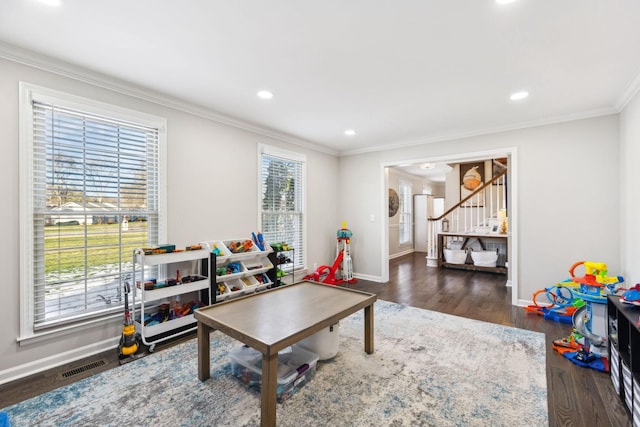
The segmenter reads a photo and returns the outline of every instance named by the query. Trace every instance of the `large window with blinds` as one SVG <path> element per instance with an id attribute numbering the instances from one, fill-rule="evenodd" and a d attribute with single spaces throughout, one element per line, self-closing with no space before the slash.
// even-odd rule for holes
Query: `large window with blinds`
<path id="1" fill-rule="evenodd" d="M 164 131 L 164 120 L 33 87 L 22 84 L 21 89 L 21 106 L 23 115 L 22 156 L 21 196 L 22 220 L 21 232 L 23 248 L 22 269 L 24 273 L 22 288 L 28 307 L 23 316 L 22 335 L 28 335 L 38 330 L 121 312 L 124 301 L 123 283 L 131 280 L 133 248 L 158 244 L 160 235 L 161 207 L 160 175 L 162 155 L 160 134 Z"/>
<path id="2" fill-rule="evenodd" d="M 260 146 L 260 165 L 261 191 L 259 200 L 261 213 L 261 229 L 265 239 L 269 243 L 286 243 L 294 248 L 295 266 L 302 268 L 305 264 L 305 214 L 305 169 L 306 159 L 303 155 L 266 146 Z"/>

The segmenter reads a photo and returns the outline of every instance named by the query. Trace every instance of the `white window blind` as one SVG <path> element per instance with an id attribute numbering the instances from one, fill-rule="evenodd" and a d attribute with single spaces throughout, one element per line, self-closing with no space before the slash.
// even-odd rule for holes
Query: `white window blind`
<path id="1" fill-rule="evenodd" d="M 294 248 L 295 268 L 304 267 L 304 240 L 305 232 L 304 228 L 305 220 L 304 216 L 305 160 L 294 153 L 278 152 L 263 150 L 261 154 L 261 181 L 262 185 L 261 198 L 261 227 L 265 240 L 269 243 L 286 243 Z"/>
<path id="2" fill-rule="evenodd" d="M 399 183 L 399 243 L 402 244 L 406 244 L 411 243 L 412 239 L 411 224 L 412 226 L 412 208 L 411 204 L 412 198 L 412 186 L 410 182 L 400 180 Z"/>
<path id="3" fill-rule="evenodd" d="M 122 283 L 130 279 L 133 248 L 158 243 L 159 217 L 159 128 L 101 115 L 52 103 L 32 100 L 33 144 L 32 186 L 33 208 L 32 216 L 33 260 L 33 330 L 121 310 L 123 302 Z"/>

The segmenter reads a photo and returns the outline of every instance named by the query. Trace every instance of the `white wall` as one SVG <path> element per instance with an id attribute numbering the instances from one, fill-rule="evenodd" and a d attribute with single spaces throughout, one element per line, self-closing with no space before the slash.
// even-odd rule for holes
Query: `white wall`
<path id="1" fill-rule="evenodd" d="M 400 163 L 510 147 L 518 149 L 517 187 L 512 190 L 519 203 L 519 301 L 529 301 L 533 292 L 567 277 L 569 266 L 578 259 L 608 262 L 610 274 L 622 274 L 630 285 L 640 280 L 639 248 L 640 228 L 638 217 L 640 202 L 635 187 L 637 166 L 640 162 L 640 96 L 629 103 L 618 120 L 617 115 L 339 158 L 285 143 L 74 79 L 0 59 L 0 143 L 4 159 L 0 174 L 4 209 L 0 210 L 0 223 L 5 225 L 0 255 L 2 262 L 3 327 L 0 331 L 0 383 L 58 363 L 84 357 L 91 351 L 99 351 L 103 342 L 113 342 L 121 332 L 121 320 L 68 335 L 20 346 L 16 342 L 19 329 L 19 260 L 18 81 L 23 81 L 168 118 L 169 183 L 168 240 L 181 246 L 204 239 L 237 238 L 256 229 L 258 220 L 257 185 L 257 143 L 267 143 L 306 154 L 308 159 L 308 265 L 329 263 L 335 258 L 335 232 L 344 220 L 353 232 L 352 252 L 358 277 L 379 280 L 382 275 L 381 255 L 388 250 L 384 230 L 387 211 L 385 182 L 382 165 L 392 161 Z"/>
<path id="2" fill-rule="evenodd" d="M 168 241 L 181 246 L 205 240 L 248 237 L 252 231 L 257 231 L 258 218 L 257 181 L 258 143 L 266 143 L 305 154 L 308 161 L 307 184 L 308 263 L 326 263 L 335 257 L 335 232 L 340 227 L 335 200 L 337 191 L 338 161 L 336 157 L 283 142 L 90 84 L 0 58 L 0 143 L 3 161 L 0 176 L 4 208 L 0 210 L 0 222 L 3 226 L 3 243 L 0 247 L 3 277 L 1 285 L 3 306 L 0 333 L 0 384 L 61 362 L 67 362 L 101 350 L 108 344 L 114 347 L 121 332 L 122 318 L 41 342 L 19 345 L 16 341 L 19 331 L 19 246 L 18 93 L 18 82 L 22 81 L 167 118 L 168 136 Z"/>
<path id="3" fill-rule="evenodd" d="M 409 243 L 401 245 L 399 241 L 399 224 L 400 212 L 388 219 L 388 238 L 389 256 L 392 257 L 411 252 L 415 249 L 413 240 Z M 412 186 L 412 194 L 422 194 L 423 185 L 431 185 L 431 182 L 422 178 L 399 171 L 393 168 L 388 168 L 388 188 L 392 188 L 399 194 L 399 180 L 410 182 Z M 356 265 L 353 269 L 356 270 Z"/>
<path id="4" fill-rule="evenodd" d="M 352 243 L 352 255 L 357 274 L 367 278 L 380 280 L 384 271 L 382 266 L 384 218 L 380 218 L 381 207 L 386 203 L 382 165 L 397 161 L 401 163 L 418 158 L 424 159 L 461 155 L 467 153 L 516 147 L 518 156 L 516 188 L 511 188 L 519 206 L 518 230 L 519 238 L 518 256 L 519 272 L 517 279 L 519 284 L 518 299 L 522 302 L 530 300 L 534 291 L 568 278 L 568 269 L 575 261 L 589 260 L 609 263 L 609 274 L 622 274 L 618 241 L 620 222 L 616 212 L 621 200 L 618 188 L 618 115 L 607 116 L 456 140 L 344 157 L 340 159 L 340 181 L 350 183 L 340 195 L 341 212 L 353 225 L 355 235 L 360 236 Z M 369 214 L 375 214 L 376 222 L 368 221 Z"/>
<path id="5" fill-rule="evenodd" d="M 619 208 L 621 218 L 620 243 L 623 256 L 622 263 L 625 273 L 626 286 L 631 287 L 640 281 L 640 192 L 637 187 L 640 182 L 640 174 L 638 170 L 640 163 L 640 91 L 626 106 L 620 115 L 620 139 L 621 143 L 620 162 L 620 191 L 622 195 L 620 204 L 616 206 L 610 206 L 612 216 Z"/>
<path id="6" fill-rule="evenodd" d="M 434 197 L 441 198 L 445 198 L 445 190 L 446 186 L 445 182 L 430 182 L 426 185 L 430 187 L 431 187 L 431 193 Z"/>

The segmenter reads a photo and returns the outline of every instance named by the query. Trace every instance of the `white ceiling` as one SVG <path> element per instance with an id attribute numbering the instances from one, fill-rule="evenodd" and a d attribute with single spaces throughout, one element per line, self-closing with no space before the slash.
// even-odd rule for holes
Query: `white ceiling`
<path id="1" fill-rule="evenodd" d="M 309 2 L 290 0 L 193 0 L 173 1 L 141 0 L 63 0 L 60 7 L 45 6 L 36 0 L 1 0 L 0 5 L 0 56 L 15 57 L 17 52 L 38 52 L 88 75 L 96 75 L 210 112 L 213 117 L 227 118 L 281 134 L 287 140 L 316 144 L 332 154 L 351 154 L 399 145 L 415 144 L 546 123 L 618 112 L 640 85 L 640 0 L 521 0 L 502 6 L 491 0 L 406 0 L 402 1 L 332 0 Z M 509 101 L 511 91 L 528 90 L 532 96 L 520 102 Z M 276 95 L 268 102 L 255 97 L 260 89 L 269 89 Z M 342 133 L 348 128 L 356 129 L 357 135 L 349 138 Z"/>
<path id="2" fill-rule="evenodd" d="M 417 163 L 415 164 L 402 164 L 395 166 L 391 166 L 391 168 L 432 182 L 446 182 L 446 175 L 454 169 L 446 163 Z M 428 165 L 430 166 L 427 168 L 421 166 L 423 165 Z"/>

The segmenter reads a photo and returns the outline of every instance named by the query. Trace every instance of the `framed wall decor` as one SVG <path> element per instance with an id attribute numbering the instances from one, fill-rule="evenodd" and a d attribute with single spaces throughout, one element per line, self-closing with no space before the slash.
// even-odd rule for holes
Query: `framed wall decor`
<path id="1" fill-rule="evenodd" d="M 389 216 L 390 218 L 396 215 L 399 209 L 399 197 L 397 193 L 394 189 L 390 188 L 388 189 L 389 207 Z"/>
<path id="2" fill-rule="evenodd" d="M 484 182 L 484 162 L 474 162 L 472 163 L 464 163 L 460 164 L 460 201 L 471 194 L 481 186 Z M 479 192 L 477 195 L 461 205 L 461 207 L 480 207 L 484 206 L 484 192 Z"/>

